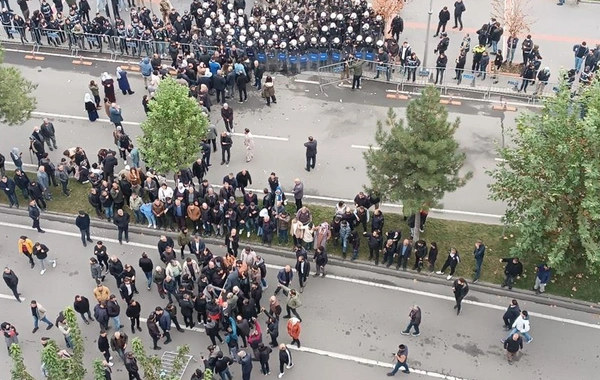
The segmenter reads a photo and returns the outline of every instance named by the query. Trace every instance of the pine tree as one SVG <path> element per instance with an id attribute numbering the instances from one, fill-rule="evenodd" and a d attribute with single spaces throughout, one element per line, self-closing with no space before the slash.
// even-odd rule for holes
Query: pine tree
<path id="1" fill-rule="evenodd" d="M 12 343 L 9 350 L 13 363 L 13 367 L 11 369 L 11 380 L 36 380 L 31 374 L 29 374 L 24 363 L 23 354 L 21 348 L 18 344 Z"/>
<path id="2" fill-rule="evenodd" d="M 518 118 L 516 130 L 509 132 L 510 145 L 498 150 L 502 160 L 496 170 L 489 172 L 495 181 L 490 187 L 491 199 L 502 201 L 508 205 L 505 215 L 506 223 L 519 229 L 511 255 L 540 260 L 539 254 L 557 273 L 565 273 L 579 264 L 587 273 L 597 273 L 600 268 L 600 158 L 600 83 L 595 79 L 590 86 L 580 86 L 579 95 L 573 96 L 572 91 L 566 84 L 562 84 L 556 96 L 545 101 L 544 107 L 540 113 L 524 113 Z"/>
<path id="3" fill-rule="evenodd" d="M 434 86 L 428 86 L 423 91 L 421 96 L 410 102 L 407 109 L 406 124 L 390 109 L 387 118 L 384 122 L 378 121 L 375 139 L 378 147 L 370 149 L 364 153 L 370 185 L 367 190 L 377 192 L 385 199 L 391 202 L 402 202 L 404 215 L 415 214 L 415 227 L 414 240 L 419 240 L 420 211 L 440 206 L 439 202 L 447 192 L 452 192 L 461 187 L 472 177 L 472 172 L 460 173 L 467 155 L 459 151 L 459 145 L 454 136 L 460 123 L 458 118 L 452 123 L 448 122 L 448 112 L 445 106 L 440 103 L 439 91 Z"/>
<path id="4" fill-rule="evenodd" d="M 202 113 L 196 99 L 189 97 L 188 88 L 179 84 L 172 78 L 162 80 L 154 97 L 149 104 L 150 111 L 147 119 L 140 125 L 144 135 L 140 138 L 140 151 L 147 165 L 160 173 L 170 173 L 189 166 L 190 162 L 194 161 L 198 154 L 200 141 L 205 137 L 208 129 L 208 118 Z"/>
<path id="5" fill-rule="evenodd" d="M 36 99 L 31 94 L 37 86 L 23 77 L 22 73 L 17 68 L 0 66 L 0 118 L 0 122 L 10 124 L 8 125 L 20 124 L 26 121 L 30 118 L 31 112 L 36 108 Z M 4 62 L 4 51 L 0 46 L 0 65 Z"/>

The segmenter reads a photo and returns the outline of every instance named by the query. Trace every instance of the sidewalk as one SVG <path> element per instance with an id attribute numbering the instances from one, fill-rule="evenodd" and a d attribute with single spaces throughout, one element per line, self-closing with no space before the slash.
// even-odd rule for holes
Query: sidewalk
<path id="1" fill-rule="evenodd" d="M 470 288 L 476 291 L 501 297 L 514 298 L 525 301 L 587 313 L 600 315 L 600 306 L 594 303 L 550 295 L 536 295 L 530 291 L 515 289 L 509 291 L 491 283 L 478 282 L 477 284 L 469 284 Z M 426 273 L 421 274 L 410 270 L 405 272 L 376 266 L 364 260 L 357 260 L 353 262 L 332 256 L 328 259 L 330 265 L 353 269 L 366 271 L 377 274 L 394 275 L 400 278 L 409 279 L 426 283 L 448 286 L 448 282 L 444 278 Z M 44 212 L 41 218 L 52 221 L 66 223 L 74 226 L 75 215 L 51 212 Z M 175 239 L 177 234 L 144 228 L 138 225 L 130 225 L 130 233 L 159 237 L 164 234 L 170 235 Z M 268 254 L 295 259 L 295 255 L 292 251 L 261 246 L 259 250 Z M 11 208 L 0 204 L 0 208 L 6 215 L 15 215 L 28 218 L 27 210 Z M 91 224 L 93 228 L 106 229 L 115 229 L 113 224 L 105 221 L 92 218 Z M 209 237 L 204 239 L 207 244 L 222 245 L 222 241 Z M 240 245 L 244 244 L 245 240 L 240 240 Z"/>

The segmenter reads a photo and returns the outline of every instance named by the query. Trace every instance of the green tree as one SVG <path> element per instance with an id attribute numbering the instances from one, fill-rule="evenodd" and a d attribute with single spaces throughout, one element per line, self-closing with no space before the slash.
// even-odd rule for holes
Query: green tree
<path id="1" fill-rule="evenodd" d="M 136 358 L 141 369 L 143 370 L 144 374 L 143 378 L 146 380 L 161 380 L 161 369 L 162 365 L 161 360 L 158 356 L 154 355 L 148 355 L 142 342 L 139 337 L 134 337 L 131 342 L 131 348 Z"/>
<path id="2" fill-rule="evenodd" d="M 76 313 L 72 306 L 70 306 L 65 309 L 64 314 L 70 333 L 71 338 L 73 345 L 73 354 L 71 360 L 71 373 L 68 375 L 75 379 L 84 377 L 87 371 L 84 364 L 85 343 L 83 337 L 79 324 Z"/>
<path id="3" fill-rule="evenodd" d="M 29 374 L 24 363 L 23 354 L 21 348 L 18 344 L 13 343 L 9 348 L 9 352 L 13 362 L 13 366 L 11 369 L 11 380 L 36 380 L 31 374 Z"/>
<path id="4" fill-rule="evenodd" d="M 574 97 L 567 86 L 562 84 L 556 96 L 545 101 L 542 111 L 538 113 L 522 113 L 517 122 L 517 128 L 507 135 L 512 141 L 509 146 L 499 149 L 499 154 L 502 159 L 497 168 L 489 173 L 495 181 L 490 187 L 490 198 L 507 203 L 505 218 L 507 224 L 515 226 L 520 230 L 511 253 L 517 256 L 546 260 L 558 273 L 565 273 L 579 264 L 590 273 L 597 273 L 600 266 L 600 159 L 598 153 L 600 149 L 600 83 L 596 80 L 590 86 L 580 88 L 580 94 Z"/>
<path id="5" fill-rule="evenodd" d="M 4 62 L 4 52 L 0 45 L 0 122 L 10 125 L 21 124 L 29 119 L 32 111 L 36 109 L 36 99 L 30 94 L 37 86 L 28 80 L 24 78 L 20 71 L 13 67 L 6 67 L 1 64 Z"/>
<path id="6" fill-rule="evenodd" d="M 453 136 L 461 121 L 448 122 L 448 112 L 445 106 L 441 104 L 439 91 L 434 86 L 427 86 L 423 91 L 422 95 L 409 103 L 406 116 L 406 124 L 390 109 L 384 122 L 378 120 L 375 138 L 377 147 L 372 147 L 364 153 L 370 185 L 366 190 L 378 192 L 383 199 L 393 202 L 402 202 L 404 215 L 416 214 L 414 240 L 419 240 L 420 211 L 438 206 L 445 193 L 454 191 L 465 184 L 472 176 L 471 172 L 459 174 L 467 156 L 459 150 L 459 145 Z"/>
<path id="7" fill-rule="evenodd" d="M 149 103 L 150 112 L 147 119 L 140 125 L 144 135 L 139 139 L 140 145 L 140 151 L 146 163 L 151 167 L 162 173 L 174 172 L 183 167 L 188 167 L 190 163 L 195 160 L 199 150 L 199 143 L 206 135 L 208 127 L 208 119 L 202 112 L 196 100 L 188 96 L 188 88 L 179 84 L 171 77 L 161 81 L 155 96 Z"/>
<path id="8" fill-rule="evenodd" d="M 93 368 L 94 380 L 104 380 L 106 379 L 105 374 L 105 368 L 103 364 L 103 360 L 101 359 L 96 358 L 93 362 Z"/>
<path id="9" fill-rule="evenodd" d="M 59 348 L 57 344 L 54 340 L 49 340 L 42 350 L 42 362 L 47 374 L 48 380 L 70 380 L 81 379 L 81 377 L 68 377 L 71 372 L 71 362 L 72 358 L 61 357 L 59 354 Z"/>

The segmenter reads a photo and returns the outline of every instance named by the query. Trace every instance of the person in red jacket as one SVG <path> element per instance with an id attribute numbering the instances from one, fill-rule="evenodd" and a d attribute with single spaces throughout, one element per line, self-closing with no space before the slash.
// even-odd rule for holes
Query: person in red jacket
<path id="1" fill-rule="evenodd" d="M 287 326 L 288 335 L 292 338 L 292 344 L 296 343 L 298 348 L 300 348 L 301 344 L 299 339 L 301 331 L 301 321 L 297 318 L 293 317 L 289 319 Z"/>

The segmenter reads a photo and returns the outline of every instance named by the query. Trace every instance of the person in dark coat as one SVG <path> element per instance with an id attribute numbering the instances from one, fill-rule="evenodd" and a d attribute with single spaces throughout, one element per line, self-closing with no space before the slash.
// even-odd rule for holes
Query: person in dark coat
<path id="1" fill-rule="evenodd" d="M 124 95 L 128 94 L 131 95 L 135 93 L 136 92 L 132 91 L 127 77 L 127 72 L 125 71 L 119 66 L 116 70 L 116 76 L 118 83 L 120 89 L 123 94 Z"/>
<path id="2" fill-rule="evenodd" d="M 80 314 L 85 323 L 89 325 L 89 321 L 94 321 L 94 320 L 91 315 L 90 310 L 90 305 L 89 301 L 86 297 L 78 295 L 75 296 L 75 297 L 73 306 L 74 310 Z M 88 318 L 86 318 L 85 314 L 87 314 Z"/>
<path id="3" fill-rule="evenodd" d="M 161 348 L 157 344 L 160 339 L 162 335 L 157 324 L 157 316 L 155 313 L 151 313 L 148 318 L 147 321 L 147 325 L 148 331 L 153 341 L 153 349 L 156 350 L 161 350 Z"/>
<path id="4" fill-rule="evenodd" d="M 519 279 L 523 271 L 523 265 L 517 257 L 508 258 L 500 259 L 500 262 L 507 263 L 504 270 L 505 278 L 500 287 L 507 287 L 511 291 L 513 286 L 515 279 Z"/>
<path id="5" fill-rule="evenodd" d="M 325 267 L 328 261 L 328 257 L 324 247 L 322 246 L 320 247 L 319 247 L 315 250 L 314 259 L 316 266 L 316 271 L 314 275 L 316 278 L 320 273 L 322 277 L 325 277 L 326 273 L 325 271 Z"/>
<path id="6" fill-rule="evenodd" d="M 456 303 L 454 307 L 457 311 L 457 315 L 460 315 L 462 306 L 462 301 L 467 295 L 469 291 L 469 287 L 464 278 L 460 278 L 455 280 L 453 284 L 453 292 L 455 297 Z"/>
<path id="7" fill-rule="evenodd" d="M 238 354 L 238 362 L 241 366 L 242 370 L 242 380 L 250 380 L 250 378 L 253 366 L 252 359 L 251 355 L 248 354 L 244 351 L 240 351 Z"/>
<path id="8" fill-rule="evenodd" d="M 507 308 L 507 309 L 503 316 L 504 325 L 504 329 L 508 331 L 512 329 L 513 324 L 515 321 L 519 316 L 521 312 L 521 310 L 517 300 L 513 299 Z"/>
<path id="9" fill-rule="evenodd" d="M 85 110 L 87 111 L 89 120 L 93 122 L 99 118 L 99 116 L 97 110 L 96 104 L 89 93 L 85 93 L 84 98 Z"/>
<path id="10" fill-rule="evenodd" d="M 87 242 L 93 243 L 93 241 L 90 237 L 90 223 L 91 223 L 89 215 L 82 210 L 80 210 L 76 218 L 75 223 L 78 228 L 79 228 L 83 245 L 85 247 L 87 246 Z"/>
<path id="11" fill-rule="evenodd" d="M 101 82 L 104 88 L 104 92 L 106 99 L 107 97 L 110 103 L 115 103 L 116 101 L 115 91 L 114 86 L 114 81 L 110 75 L 106 72 L 104 72 L 101 77 Z"/>
<path id="12" fill-rule="evenodd" d="M 141 378 L 139 374 L 139 370 L 137 362 L 137 360 L 135 357 L 133 352 L 128 352 L 125 357 L 125 367 L 127 371 L 129 376 L 129 380 L 135 379 L 137 380 L 141 380 Z"/>
<path id="13" fill-rule="evenodd" d="M 247 101 L 247 91 L 246 87 L 248 82 L 248 78 L 243 72 L 239 72 L 235 81 L 239 94 L 239 103 L 243 103 L 243 102 Z"/>
<path id="14" fill-rule="evenodd" d="M 414 328 L 414 332 L 411 334 L 416 337 L 420 335 L 419 327 L 421 322 L 421 310 L 419 306 L 415 305 L 411 308 L 409 315 L 410 320 L 409 323 L 404 331 L 401 331 L 401 334 L 405 335 L 409 335 L 411 328 L 415 327 Z"/>
<path id="15" fill-rule="evenodd" d="M 124 234 L 125 240 L 129 244 L 128 231 L 130 216 L 128 213 L 126 213 L 120 208 L 114 218 L 114 223 L 118 229 L 118 240 L 121 245 L 122 243 L 123 234 Z"/>
<path id="16" fill-rule="evenodd" d="M 15 298 L 18 302 L 22 302 L 20 298 L 20 294 L 18 291 L 18 284 L 19 280 L 15 273 L 9 267 L 5 267 L 3 273 L 3 278 L 6 284 L 11 290 L 12 291 Z"/>
<path id="17" fill-rule="evenodd" d="M 137 301 L 132 299 L 129 303 L 126 312 L 126 316 L 129 317 L 131 324 L 131 330 L 134 335 L 136 329 L 141 332 L 142 330 L 140 326 L 140 322 L 141 306 Z"/>
<path id="18" fill-rule="evenodd" d="M 41 212 L 35 200 L 31 200 L 29 203 L 28 213 L 33 222 L 32 224 L 32 228 L 36 228 L 39 233 L 45 233 L 45 231 L 41 229 L 40 224 L 40 218 Z"/>

